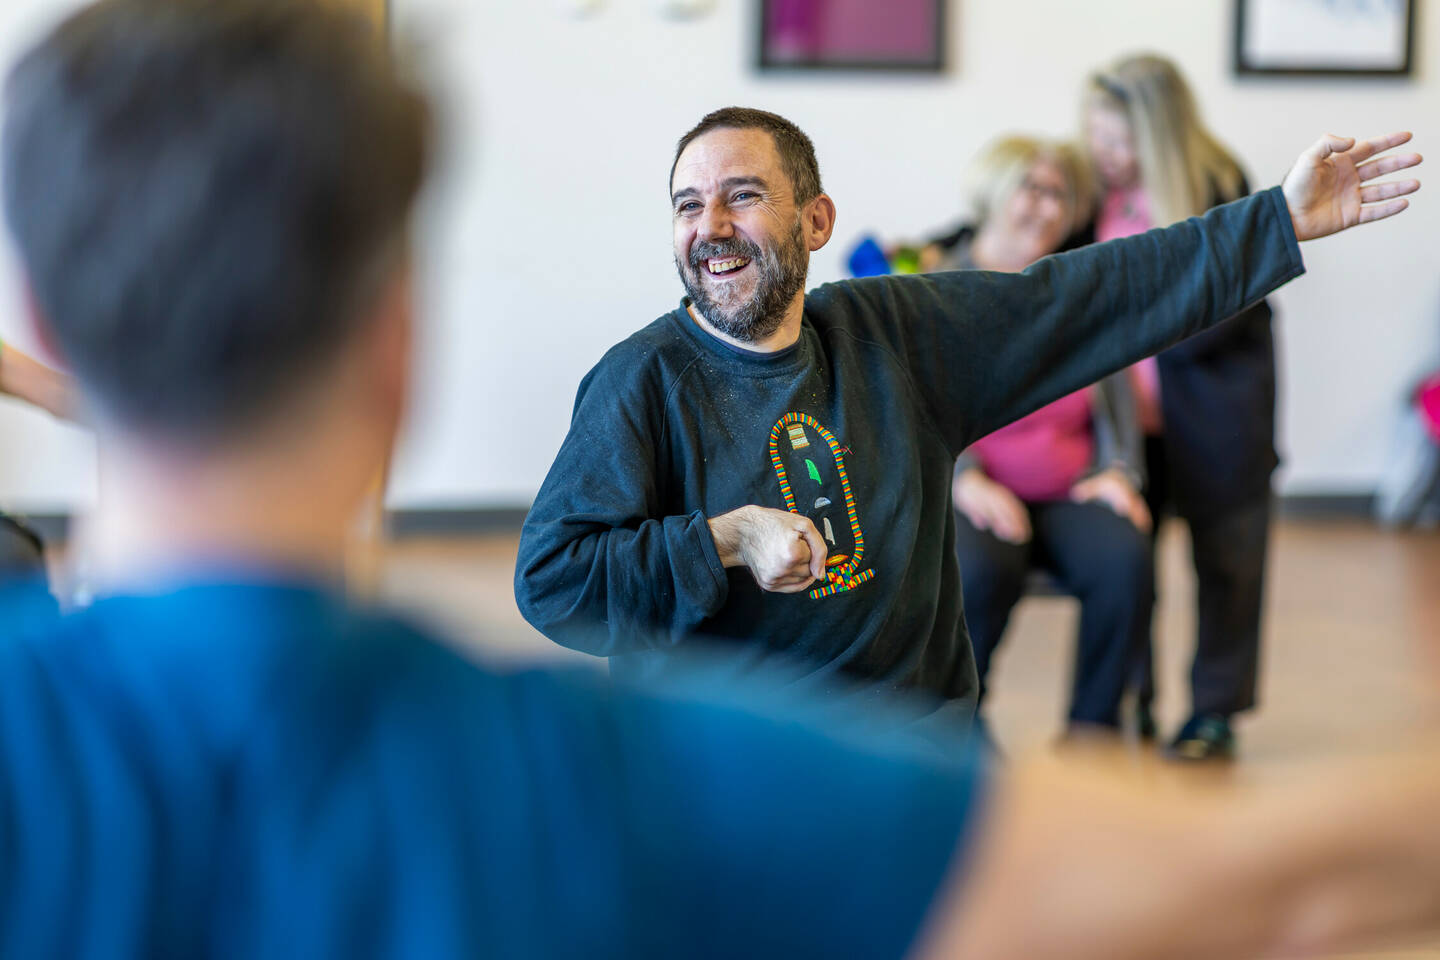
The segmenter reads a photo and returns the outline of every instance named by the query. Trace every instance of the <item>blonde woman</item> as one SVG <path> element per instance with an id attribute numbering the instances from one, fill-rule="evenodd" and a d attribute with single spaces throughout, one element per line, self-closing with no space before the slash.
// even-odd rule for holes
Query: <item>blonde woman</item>
<path id="1" fill-rule="evenodd" d="M 1033 568 L 1043 568 L 1082 602 L 1068 722 L 1072 727 L 1117 728 L 1128 664 L 1140 642 L 1148 640 L 1152 583 L 1149 512 L 1139 491 L 1141 455 L 1128 380 L 1123 373 L 1064 397 L 972 444 L 958 459 L 953 482 L 958 557 L 982 707 L 989 664 Z M 1076 148 L 1014 135 L 991 144 L 973 163 L 968 176 L 973 221 L 926 250 L 925 261 L 938 268 L 1017 272 L 1061 248 L 1074 229 L 1089 193 L 1087 169 Z"/>
<path id="2" fill-rule="evenodd" d="M 1270 507 L 1270 476 L 1278 461 L 1274 446 L 1275 362 L 1270 309 L 1263 301 L 1229 321 L 1132 368 L 1141 425 L 1146 435 L 1147 498 L 1157 523 L 1167 507 L 1188 522 L 1198 586 L 1197 642 L 1191 674 L 1192 714 L 1168 747 L 1172 757 L 1200 760 L 1233 756 L 1232 716 L 1256 705 L 1262 593 Z M 1160 56 L 1129 56 L 1092 75 L 1084 95 L 1084 135 L 1100 184 L 1095 239 L 1104 241 L 1171 224 L 1247 194 L 1249 187 L 1236 160 L 1204 126 L 1192 93 L 1174 64 Z M 1155 734 L 1149 708 L 1154 693 L 1148 642 L 1133 672 L 1139 691 L 1139 724 L 1144 735 Z"/>

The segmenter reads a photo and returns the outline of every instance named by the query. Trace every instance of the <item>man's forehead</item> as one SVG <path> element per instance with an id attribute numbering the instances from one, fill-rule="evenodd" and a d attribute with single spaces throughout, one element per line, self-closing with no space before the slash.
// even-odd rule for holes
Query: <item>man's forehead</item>
<path id="1" fill-rule="evenodd" d="M 778 184 L 784 183 L 778 150 L 771 134 L 761 129 L 718 128 L 707 132 L 688 144 L 678 159 L 672 183 L 672 193 L 687 188 L 703 188 L 733 177 L 752 177 Z"/>

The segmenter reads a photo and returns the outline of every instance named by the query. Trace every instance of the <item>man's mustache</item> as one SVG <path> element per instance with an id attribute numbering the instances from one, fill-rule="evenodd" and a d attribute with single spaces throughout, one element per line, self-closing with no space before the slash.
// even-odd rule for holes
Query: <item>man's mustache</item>
<path id="1" fill-rule="evenodd" d="M 753 261 L 761 259 L 763 251 L 756 243 L 738 238 L 716 242 L 704 241 L 698 242 L 691 247 L 688 263 L 694 268 L 698 270 L 706 260 L 717 258 L 742 257 Z"/>

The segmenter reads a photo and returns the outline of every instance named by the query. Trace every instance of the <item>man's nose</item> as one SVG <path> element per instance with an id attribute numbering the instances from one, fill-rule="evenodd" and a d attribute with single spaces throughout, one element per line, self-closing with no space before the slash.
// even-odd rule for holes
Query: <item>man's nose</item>
<path id="1" fill-rule="evenodd" d="M 729 238 L 734 235 L 733 224 L 727 208 L 717 205 L 710 205 L 706 210 L 699 225 L 699 237 L 703 240 L 710 241 Z"/>

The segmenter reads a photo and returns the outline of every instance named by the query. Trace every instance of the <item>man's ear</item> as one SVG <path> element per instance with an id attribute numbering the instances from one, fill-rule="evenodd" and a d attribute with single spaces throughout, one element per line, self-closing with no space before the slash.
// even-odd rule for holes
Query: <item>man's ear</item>
<path id="1" fill-rule="evenodd" d="M 836 218 L 836 210 L 833 201 L 826 194 L 822 193 L 806 204 L 802 211 L 802 226 L 805 230 L 809 250 L 813 252 L 822 248 L 829 240 L 833 232 Z"/>
<path id="2" fill-rule="evenodd" d="M 414 310 L 413 305 L 413 266 L 407 255 L 395 268 L 380 291 L 372 311 L 366 345 L 368 377 L 380 415 L 388 422 L 390 429 L 398 431 L 408 403 L 412 372 Z"/>

